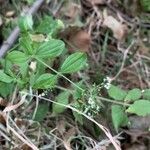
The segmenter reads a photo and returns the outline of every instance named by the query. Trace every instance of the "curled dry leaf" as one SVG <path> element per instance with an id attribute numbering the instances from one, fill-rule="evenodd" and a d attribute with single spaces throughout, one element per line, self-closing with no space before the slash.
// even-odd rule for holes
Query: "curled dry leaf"
<path id="1" fill-rule="evenodd" d="M 60 35 L 63 40 L 67 43 L 69 51 L 73 51 L 80 50 L 78 51 L 88 52 L 91 42 L 91 38 L 89 34 L 85 31 L 82 29 L 78 27 L 69 27 L 60 34 L 62 35 Z"/>
<path id="2" fill-rule="evenodd" d="M 66 7 L 65 6 L 61 13 L 64 14 L 65 17 L 69 19 L 68 21 L 71 23 L 75 22 L 75 21 L 78 15 L 79 17 L 81 10 L 80 11 L 80 6 L 74 3 L 70 2 L 71 3 L 68 3 Z"/>
<path id="3" fill-rule="evenodd" d="M 104 20 L 103 25 L 107 27 L 112 30 L 114 37 L 119 40 L 123 40 L 127 32 L 127 26 L 123 24 L 116 19 L 112 16 L 104 16 Z"/>

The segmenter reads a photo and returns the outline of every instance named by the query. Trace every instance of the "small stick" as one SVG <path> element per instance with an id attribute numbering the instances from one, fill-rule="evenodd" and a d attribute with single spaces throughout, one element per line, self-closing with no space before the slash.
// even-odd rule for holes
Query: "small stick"
<path id="1" fill-rule="evenodd" d="M 4 42 L 0 49 L 0 58 L 2 58 L 9 49 L 10 49 L 17 39 L 19 35 L 20 31 L 19 27 L 18 26 L 14 28 L 14 29 L 6 41 L 4 41 Z M 31 15 L 35 14 L 40 7 L 44 1 L 45 0 L 37 0 L 32 6 L 29 10 L 26 15 L 32 14 Z"/>

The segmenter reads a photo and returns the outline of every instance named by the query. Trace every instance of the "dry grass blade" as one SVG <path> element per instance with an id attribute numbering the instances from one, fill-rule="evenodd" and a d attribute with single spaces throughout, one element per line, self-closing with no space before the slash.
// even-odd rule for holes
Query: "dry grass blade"
<path id="1" fill-rule="evenodd" d="M 81 115 L 83 116 L 94 123 L 95 124 L 104 132 L 111 142 L 115 148 L 117 150 L 121 150 L 119 143 L 117 143 L 113 137 L 108 129 L 94 120 L 94 119 L 88 116 L 82 112 L 73 107 L 69 105 L 65 105 L 54 101 L 40 96 L 24 92 L 22 92 L 22 94 L 26 94 L 33 97 L 37 97 L 44 100 L 54 103 L 58 105 L 63 106 L 70 109 L 75 112 L 76 112 Z"/>

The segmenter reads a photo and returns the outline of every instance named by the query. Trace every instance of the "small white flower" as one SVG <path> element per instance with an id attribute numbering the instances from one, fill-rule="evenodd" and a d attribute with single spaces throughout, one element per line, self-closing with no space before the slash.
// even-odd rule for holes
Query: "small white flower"
<path id="1" fill-rule="evenodd" d="M 42 97 L 46 95 L 45 94 L 44 92 L 42 93 L 41 94 Z"/>
<path id="2" fill-rule="evenodd" d="M 111 83 L 112 79 L 110 77 L 106 77 L 106 81 L 109 83 Z"/>
<path id="3" fill-rule="evenodd" d="M 112 86 L 111 85 L 110 83 L 106 83 L 105 85 L 104 83 L 104 86 L 107 90 L 108 89 Z"/>
<path id="4" fill-rule="evenodd" d="M 140 91 L 143 93 L 146 91 L 144 90 Z"/>
<path id="5" fill-rule="evenodd" d="M 91 116 L 91 113 L 89 111 L 87 115 L 90 116 Z"/>

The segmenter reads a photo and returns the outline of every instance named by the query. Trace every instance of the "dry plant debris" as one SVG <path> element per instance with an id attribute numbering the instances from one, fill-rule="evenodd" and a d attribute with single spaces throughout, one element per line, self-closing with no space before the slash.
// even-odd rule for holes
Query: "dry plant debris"
<path id="1" fill-rule="evenodd" d="M 61 75 L 55 90 L 50 90 L 36 89 L 35 91 L 31 88 L 24 96 L 20 96 L 20 92 L 16 89 L 12 94 L 5 99 L 5 95 L 0 96 L 0 149 L 6 149 L 10 148 L 14 150 L 20 149 L 27 150 L 49 149 L 84 150 L 109 150 L 113 149 L 120 150 L 145 150 L 150 149 L 149 126 L 150 121 L 149 116 L 142 117 L 125 111 L 125 115 L 120 116 L 118 115 L 123 109 L 128 110 L 128 107 L 136 102 L 135 97 L 141 97 L 141 101 L 149 98 L 149 91 L 144 95 L 144 89 L 150 89 L 150 37 L 149 8 L 144 2 L 149 3 L 145 0 L 136 1 L 108 0 L 70 0 L 72 1 L 47 0 L 42 6 L 39 13 L 36 14 L 35 21 L 35 25 L 44 15 L 48 16 L 51 14 L 58 19 L 51 28 L 55 28 L 59 22 L 58 33 L 53 35 L 45 33 L 40 33 L 37 29 L 30 34 L 30 42 L 35 42 L 34 47 L 38 48 L 38 44 L 46 42 L 53 37 L 61 39 L 66 45 L 67 52 L 53 62 L 46 61 L 42 62 L 47 68 L 41 67 L 36 59 L 32 59 L 29 63 L 29 74 L 35 73 L 38 68 L 47 70 L 43 77 L 48 79 L 47 74 L 53 73 Z M 8 23 L 15 23 L 18 13 L 21 13 L 22 8 L 28 8 L 33 1 L 24 0 L 22 1 L 17 1 L 19 8 L 16 8 L 15 4 L 10 1 L 6 1 L 0 0 L 0 5 L 4 4 L 1 10 L 0 21 L 1 29 L 10 29 Z M 79 66 L 78 59 L 82 58 L 81 64 L 84 64 L 84 57 L 83 52 L 87 54 L 88 58 L 88 62 L 87 69 L 73 74 L 66 73 L 65 76 L 54 70 L 62 69 L 61 63 L 67 56 L 71 56 L 77 52 L 79 58 L 73 61 L 77 64 L 77 69 Z M 116 108 L 118 121 L 115 129 L 111 118 L 112 104 Z M 59 111 L 64 113 L 58 114 L 53 112 L 54 105 L 64 100 L 59 107 Z M 129 124 L 120 121 L 122 116 L 128 116 Z M 111 82 L 119 87 L 111 86 L 113 90 L 107 94 L 106 88 L 110 89 Z M 85 95 L 81 95 L 80 90 L 84 89 L 84 86 L 87 86 Z M 69 92 L 61 95 L 63 99 L 56 100 L 61 92 Z M 12 66 L 16 72 L 19 68 L 19 64 Z M 45 82 L 38 78 L 40 87 Z M 65 70 L 72 60 L 64 64 Z M 122 97 L 125 99 L 127 93 L 129 100 L 121 101 Z M 2 40 L 3 42 L 5 32 L 2 30 Z M 73 93 L 74 85 L 78 89 Z M 47 30 L 48 24 L 42 27 Z M 19 56 L 15 61 L 20 61 Z M 105 90 L 100 86 L 105 85 Z M 41 57 L 46 55 L 39 54 Z M 60 20 L 64 22 L 63 26 Z M 118 98 L 116 101 L 113 97 Z M 59 48 L 63 47 L 63 43 Z M 140 95 L 137 91 L 141 91 Z M 3 62 L 0 66 L 2 68 Z M 65 101 L 66 97 L 69 98 Z"/>

